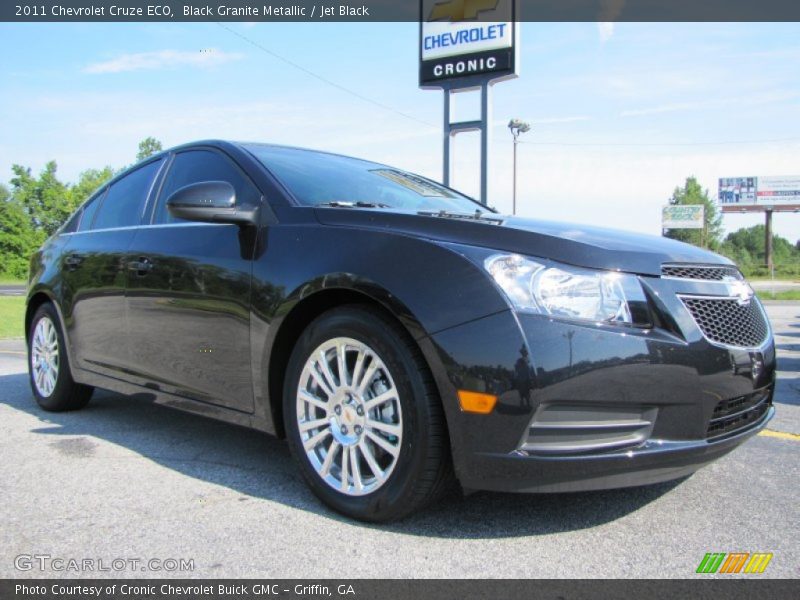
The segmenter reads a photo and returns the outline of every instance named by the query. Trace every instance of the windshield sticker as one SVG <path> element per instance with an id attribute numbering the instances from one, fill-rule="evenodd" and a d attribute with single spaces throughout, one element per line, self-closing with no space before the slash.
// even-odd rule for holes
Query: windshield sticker
<path id="1" fill-rule="evenodd" d="M 422 178 L 414 176 L 410 174 L 391 169 L 374 169 L 369 172 L 375 173 L 409 189 L 422 196 L 429 197 L 451 198 L 454 195 L 448 193 L 445 189 L 441 188 Z"/>

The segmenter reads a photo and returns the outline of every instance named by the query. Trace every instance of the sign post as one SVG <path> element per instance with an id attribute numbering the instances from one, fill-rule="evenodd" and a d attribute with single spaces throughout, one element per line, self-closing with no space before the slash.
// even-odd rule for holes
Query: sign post
<path id="1" fill-rule="evenodd" d="M 451 149 L 452 139 L 459 133 L 470 131 L 481 131 L 480 201 L 485 205 L 488 201 L 488 158 L 491 115 L 491 90 L 494 83 L 517 76 L 518 26 L 516 22 L 517 0 L 420 0 L 420 73 L 419 84 L 422 89 L 442 89 L 444 97 L 443 122 L 443 185 L 450 184 L 452 155 Z M 478 120 L 455 122 L 451 120 L 452 94 L 478 90 L 481 95 L 481 114 Z"/>

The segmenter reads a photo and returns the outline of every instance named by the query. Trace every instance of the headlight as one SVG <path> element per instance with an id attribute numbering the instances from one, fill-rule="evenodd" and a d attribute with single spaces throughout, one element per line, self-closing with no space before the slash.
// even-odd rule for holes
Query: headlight
<path id="1" fill-rule="evenodd" d="M 562 265 L 546 265 L 516 254 L 495 254 L 484 260 L 484 266 L 518 310 L 574 319 L 580 319 L 599 322 L 647 324 L 646 300 L 640 284 L 635 276 L 609 271 L 598 271 Z"/>

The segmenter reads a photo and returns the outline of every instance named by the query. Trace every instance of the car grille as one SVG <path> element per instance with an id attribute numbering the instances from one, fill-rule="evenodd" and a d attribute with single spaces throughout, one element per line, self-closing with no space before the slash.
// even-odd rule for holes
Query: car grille
<path id="1" fill-rule="evenodd" d="M 707 438 L 715 438 L 733 433 L 745 428 L 759 420 L 767 411 L 770 405 L 770 389 L 765 389 L 751 394 L 721 401 L 715 406 L 707 431 Z"/>
<path id="2" fill-rule="evenodd" d="M 700 298 L 681 296 L 682 301 L 707 339 L 712 342 L 729 346 L 748 348 L 758 347 L 768 338 L 768 326 L 764 314 L 757 301 L 753 299 L 743 305 L 739 303 L 738 299 L 730 298 Z"/>
<path id="3" fill-rule="evenodd" d="M 723 281 L 731 278 L 742 281 L 743 277 L 738 269 L 732 266 L 712 266 L 680 265 L 662 265 L 662 276 L 673 278 L 715 281 Z"/>

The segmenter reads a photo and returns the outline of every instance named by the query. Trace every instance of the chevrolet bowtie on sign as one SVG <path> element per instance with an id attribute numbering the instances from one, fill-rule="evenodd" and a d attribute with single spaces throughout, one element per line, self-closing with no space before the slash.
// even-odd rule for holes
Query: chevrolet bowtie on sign
<path id="1" fill-rule="evenodd" d="M 437 21 L 441 20 L 456 21 L 473 20 L 477 18 L 479 13 L 485 11 L 495 11 L 500 0 L 443 0 L 445 1 L 436 2 L 430 12 L 428 19 L 430 21 Z"/>
<path id="2" fill-rule="evenodd" d="M 515 45 L 517 34 L 515 23 L 515 10 L 516 4 L 514 0 L 421 0 L 420 71 L 420 87 L 438 87 L 460 82 L 478 84 L 483 81 L 514 77 L 516 73 Z"/>

